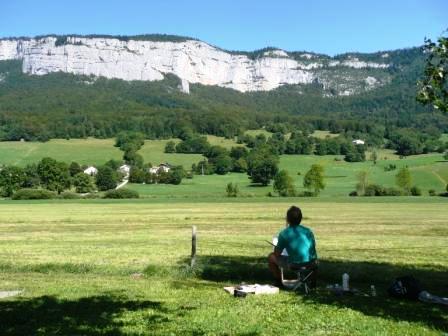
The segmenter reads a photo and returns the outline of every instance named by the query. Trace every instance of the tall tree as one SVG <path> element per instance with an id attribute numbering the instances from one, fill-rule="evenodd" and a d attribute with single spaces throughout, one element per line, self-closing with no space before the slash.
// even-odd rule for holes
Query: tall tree
<path id="1" fill-rule="evenodd" d="M 398 172 L 395 177 L 396 185 L 402 189 L 407 194 L 409 194 L 412 186 L 412 177 L 408 168 L 406 167 L 402 167 Z"/>
<path id="2" fill-rule="evenodd" d="M 357 191 L 358 195 L 364 195 L 367 187 L 369 183 L 368 178 L 368 172 L 366 171 L 360 171 L 359 173 L 358 171 L 357 178 L 358 182 L 356 186 Z"/>
<path id="3" fill-rule="evenodd" d="M 282 170 L 275 176 L 273 186 L 274 191 L 278 193 L 280 196 L 285 197 L 289 197 L 294 196 L 296 195 L 296 191 L 294 185 L 293 180 L 286 170 Z"/>
<path id="4" fill-rule="evenodd" d="M 37 169 L 42 186 L 47 189 L 53 191 L 60 193 L 66 189 L 70 188 L 71 182 L 70 174 L 68 165 L 63 162 L 59 162 L 51 158 L 46 157 L 42 159 L 38 164 Z"/>
<path id="5" fill-rule="evenodd" d="M 8 197 L 12 196 L 13 193 L 22 187 L 25 181 L 26 177 L 24 170 L 18 167 L 14 166 L 3 167 L 0 171 L 0 186 L 3 196 Z"/>
<path id="6" fill-rule="evenodd" d="M 82 169 L 80 165 L 76 162 L 72 162 L 69 167 L 70 175 L 73 177 L 79 173 L 83 172 L 82 171 Z"/>
<path id="7" fill-rule="evenodd" d="M 108 190 L 113 189 L 117 186 L 117 176 L 116 171 L 112 170 L 109 166 L 103 166 L 98 168 L 98 173 L 97 173 L 95 182 L 97 186 L 100 191 L 104 191 Z"/>
<path id="8" fill-rule="evenodd" d="M 373 149 L 373 150 L 370 156 L 370 159 L 373 163 L 375 165 L 377 164 L 378 156 L 376 149 Z"/>
<path id="9" fill-rule="evenodd" d="M 322 190 L 325 188 L 324 177 L 324 169 L 321 165 L 317 164 L 313 164 L 310 169 L 306 174 L 304 178 L 303 184 L 306 189 L 312 190 L 315 195 L 317 196 L 320 192 Z"/>
<path id="10" fill-rule="evenodd" d="M 424 104 L 431 104 L 434 108 L 446 113 L 448 112 L 448 37 L 444 36 L 441 36 L 436 43 L 427 38 L 425 41 L 424 50 L 426 51 L 428 56 L 426 62 L 424 77 L 419 83 L 420 89 L 417 99 Z"/>
<path id="11" fill-rule="evenodd" d="M 93 177 L 87 174 L 81 172 L 81 173 L 76 174 L 73 178 L 73 185 L 75 186 L 77 194 L 78 193 L 88 193 L 94 191 L 95 189 Z"/>
<path id="12" fill-rule="evenodd" d="M 270 147 L 266 145 L 260 145 L 260 146 L 251 151 L 248 157 L 248 173 L 253 183 L 258 183 L 265 186 L 269 184 L 278 171 L 278 156 L 272 153 Z"/>

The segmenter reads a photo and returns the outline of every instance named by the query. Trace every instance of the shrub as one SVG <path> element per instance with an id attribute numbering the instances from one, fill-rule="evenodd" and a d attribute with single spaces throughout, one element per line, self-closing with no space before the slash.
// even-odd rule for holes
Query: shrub
<path id="1" fill-rule="evenodd" d="M 436 191 L 433 189 L 432 189 L 428 190 L 429 197 L 430 196 L 436 196 Z"/>
<path id="2" fill-rule="evenodd" d="M 227 197 L 237 197 L 239 193 L 239 189 L 238 185 L 230 182 L 231 183 L 228 183 L 226 187 L 226 191 Z"/>
<path id="3" fill-rule="evenodd" d="M 353 191 L 349 193 L 349 196 L 354 197 L 358 196 L 358 195 L 357 191 Z"/>
<path id="4" fill-rule="evenodd" d="M 120 189 L 107 191 L 103 197 L 103 198 L 110 199 L 124 199 L 139 198 L 139 194 L 136 191 L 124 188 Z"/>
<path id="5" fill-rule="evenodd" d="M 380 186 L 375 184 L 371 184 L 367 186 L 364 193 L 364 196 L 381 196 L 383 192 L 383 188 Z"/>
<path id="6" fill-rule="evenodd" d="M 420 188 L 416 186 L 413 186 L 410 190 L 412 196 L 421 196 L 422 194 L 422 192 Z"/>
<path id="7" fill-rule="evenodd" d="M 56 193 L 48 190 L 42 189 L 21 189 L 19 190 L 13 194 L 12 199 L 15 200 L 28 200 L 47 199 L 51 199 L 56 197 Z"/>
<path id="8" fill-rule="evenodd" d="M 385 165 L 384 170 L 386 172 L 396 170 L 396 168 L 397 168 L 395 164 L 390 164 L 386 166 Z"/>
<path id="9" fill-rule="evenodd" d="M 174 141 L 170 141 L 166 143 L 165 148 L 165 153 L 175 153 L 176 151 L 175 145 L 176 145 Z"/>
<path id="10" fill-rule="evenodd" d="M 373 184 L 371 184 L 366 187 L 365 191 L 364 196 L 402 196 L 403 192 L 401 190 L 391 187 L 393 188 L 385 188 L 379 185 Z"/>
<path id="11" fill-rule="evenodd" d="M 383 192 L 383 195 L 379 195 L 382 196 L 402 196 L 404 195 L 403 191 L 400 190 L 392 187 L 390 188 L 385 188 Z"/>

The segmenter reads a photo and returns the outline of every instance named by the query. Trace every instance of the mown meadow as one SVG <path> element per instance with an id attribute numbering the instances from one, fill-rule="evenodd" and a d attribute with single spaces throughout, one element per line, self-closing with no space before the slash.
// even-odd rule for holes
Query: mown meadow
<path id="1" fill-rule="evenodd" d="M 0 271 L 1 290 L 22 289 L 23 293 L 18 297 L 0 300 L 0 335 L 9 335 L 278 335 L 440 335 L 448 331 L 448 313 L 445 307 L 389 298 L 384 291 L 394 278 L 406 274 L 412 274 L 422 281 L 427 291 L 444 296 L 448 293 L 448 229 L 446 222 L 448 207 L 445 198 L 322 198 L 312 199 L 226 199 L 178 200 L 148 199 L 121 201 L 97 200 L 2 202 L 0 214 Z M 237 299 L 224 292 L 223 286 L 241 283 L 270 283 L 271 279 L 266 266 L 266 256 L 272 249 L 267 243 L 284 225 L 284 212 L 292 203 L 301 206 L 304 213 L 304 224 L 312 228 L 316 235 L 320 265 L 318 290 L 309 296 L 285 291 L 273 296 L 260 296 Z M 367 294 L 372 283 L 377 287 L 378 296 L 334 296 L 325 289 L 326 285 L 339 282 L 343 272 L 350 273 L 352 286 Z M 196 268 L 188 268 L 192 225 L 198 227 L 198 256 Z"/>

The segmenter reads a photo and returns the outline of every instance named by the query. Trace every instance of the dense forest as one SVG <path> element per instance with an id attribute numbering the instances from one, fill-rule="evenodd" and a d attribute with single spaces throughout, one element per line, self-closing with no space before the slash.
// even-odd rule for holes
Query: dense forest
<path id="1" fill-rule="evenodd" d="M 386 70 L 391 79 L 387 84 L 363 93 L 350 96 L 331 95 L 318 83 L 307 85 L 287 85 L 272 91 L 243 93 L 224 88 L 191 84 L 190 94 L 181 93 L 178 88 L 180 80 L 171 74 L 161 81 L 151 82 L 115 80 L 57 73 L 41 76 L 31 76 L 21 73 L 21 61 L 0 61 L 0 140 L 47 140 L 51 138 L 114 137 L 122 130 L 142 132 L 148 139 L 178 137 L 187 129 L 197 133 L 210 134 L 230 137 L 242 134 L 245 130 L 265 127 L 275 132 L 288 132 L 300 130 L 309 132 L 315 129 L 331 130 L 336 133 L 350 133 L 353 137 L 361 135 L 375 143 L 384 137 L 390 138 L 399 131 L 408 134 L 431 134 L 433 138 L 439 133 L 448 131 L 448 117 L 420 105 L 415 99 L 417 90 L 416 83 L 423 73 L 424 57 L 418 48 L 389 52 L 394 66 Z M 373 60 L 379 55 L 373 54 L 369 58 Z M 369 59 L 365 54 L 360 58 Z"/>

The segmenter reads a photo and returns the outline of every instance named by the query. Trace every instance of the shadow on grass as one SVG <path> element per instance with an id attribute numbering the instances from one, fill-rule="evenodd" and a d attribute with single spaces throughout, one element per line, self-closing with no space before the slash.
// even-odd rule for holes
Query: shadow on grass
<path id="1" fill-rule="evenodd" d="M 416 267 L 383 263 L 359 262 L 331 260 L 320 260 L 318 279 L 318 289 L 310 295 L 303 298 L 304 302 L 317 303 L 356 310 L 366 315 L 399 321 L 418 322 L 439 330 L 448 331 L 448 307 L 427 304 L 417 301 L 409 301 L 390 298 L 387 294 L 387 289 L 393 280 L 399 276 L 411 274 L 421 281 L 425 289 L 435 295 L 448 296 L 448 268 L 434 269 L 434 266 Z M 197 276 L 205 280 L 221 282 L 228 284 L 237 284 L 242 282 L 251 283 L 272 283 L 272 279 L 267 268 L 267 258 L 260 258 L 241 256 L 202 256 L 198 267 Z M 325 289 L 327 284 L 341 283 L 341 275 L 346 272 L 350 274 L 351 285 L 362 292 L 369 293 L 370 285 L 375 284 L 379 296 L 373 297 L 363 295 L 349 296 L 336 296 Z"/>
<path id="2" fill-rule="evenodd" d="M 133 335 L 129 332 L 124 333 L 121 329 L 126 324 L 119 319 L 126 312 L 133 312 L 150 309 L 157 311 L 145 319 L 145 323 L 151 328 L 168 320 L 167 310 L 160 302 L 144 300 L 140 301 L 132 300 L 113 294 L 94 296 L 71 300 L 67 299 L 61 299 L 51 296 L 45 296 L 27 299 L 19 299 L 12 301 L 0 301 L 0 335 L 35 335 L 39 334 L 46 335 L 84 335 L 88 336 L 97 335 Z"/>

